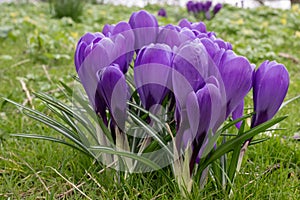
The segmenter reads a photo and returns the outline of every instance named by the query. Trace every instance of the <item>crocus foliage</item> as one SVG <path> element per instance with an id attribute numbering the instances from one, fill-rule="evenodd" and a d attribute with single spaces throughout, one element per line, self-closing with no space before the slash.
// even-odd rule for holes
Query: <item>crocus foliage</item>
<path id="1" fill-rule="evenodd" d="M 221 10 L 223 6 L 221 3 L 217 3 L 217 4 L 213 6 L 212 1 L 188 1 L 186 5 L 187 9 L 187 11 L 195 16 L 196 18 L 210 20 L 215 17 L 216 14 Z"/>
<path id="2" fill-rule="evenodd" d="M 236 54 L 231 44 L 217 37 L 214 32 L 208 32 L 204 23 L 200 22 L 193 23 L 184 18 L 176 25 L 159 26 L 157 19 L 146 11 L 142 10 L 132 14 L 128 22 L 120 22 L 115 25 L 105 25 L 102 32 L 94 33 L 86 33 L 78 42 L 75 54 L 75 64 L 78 75 L 85 90 L 92 108 L 112 133 L 115 140 L 110 143 L 118 143 L 118 137 L 122 136 L 123 140 L 122 145 L 126 144 L 133 154 L 150 153 L 162 148 L 171 148 L 172 161 L 179 159 L 181 163 L 188 163 L 188 173 L 191 177 L 196 173 L 204 175 L 202 165 L 209 166 L 204 162 L 219 151 L 217 142 L 220 135 L 218 131 L 229 118 L 238 119 L 244 115 L 244 99 L 253 87 L 254 114 L 251 127 L 255 127 L 271 119 L 277 112 L 287 92 L 289 83 L 289 75 L 284 65 L 271 61 L 266 61 L 255 71 L 255 65 L 251 64 L 247 58 Z M 143 139 L 135 140 L 132 135 L 125 137 L 130 131 L 130 115 L 141 127 L 150 126 L 146 131 L 156 130 L 155 134 L 146 140 L 144 133 L 140 134 Z M 188 10 L 192 12 L 201 11 L 210 12 L 211 2 L 202 3 L 188 2 Z M 168 131 L 166 135 L 162 130 L 154 129 L 155 120 L 152 119 L 155 114 L 164 128 L 167 123 Z M 222 5 L 218 4 L 213 9 L 214 15 L 221 9 Z M 188 148 L 191 153 L 182 155 Z M 241 121 L 235 125 L 241 128 Z M 240 146 L 246 140 L 236 143 Z M 159 164 L 159 159 L 153 159 Z M 197 172 L 197 168 L 203 171 Z M 131 167 L 136 166 L 132 163 Z"/>

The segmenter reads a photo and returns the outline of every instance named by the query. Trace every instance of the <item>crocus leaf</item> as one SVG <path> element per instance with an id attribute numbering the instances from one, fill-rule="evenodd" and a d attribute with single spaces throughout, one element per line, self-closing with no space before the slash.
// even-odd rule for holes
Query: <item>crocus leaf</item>
<path id="1" fill-rule="evenodd" d="M 162 148 L 166 149 L 169 154 L 173 157 L 173 153 L 170 151 L 169 147 L 167 147 L 163 139 L 164 138 L 160 138 L 162 137 L 146 123 L 144 121 L 140 120 L 138 116 L 135 116 L 137 115 L 130 111 L 129 110 L 128 115 L 137 123 L 152 137 L 157 141 Z"/>
<path id="2" fill-rule="evenodd" d="M 242 143 L 260 133 L 264 131 L 268 128 L 278 123 L 286 118 L 288 116 L 284 116 L 282 117 L 276 118 L 266 122 L 249 130 L 238 136 L 234 138 L 219 146 L 205 161 L 200 167 L 201 168 L 200 171 L 204 170 L 205 168 L 215 160 L 219 158 L 223 155 L 233 150 L 236 146 L 237 145 L 242 145 Z"/>
<path id="3" fill-rule="evenodd" d="M 91 157 L 91 155 L 90 153 L 85 151 L 77 146 L 60 139 L 52 137 L 40 135 L 41 134 L 10 134 L 10 136 L 15 137 L 25 138 L 32 139 L 36 139 L 49 141 L 59 143 L 66 145 L 83 153 L 86 154 L 86 155 Z"/>

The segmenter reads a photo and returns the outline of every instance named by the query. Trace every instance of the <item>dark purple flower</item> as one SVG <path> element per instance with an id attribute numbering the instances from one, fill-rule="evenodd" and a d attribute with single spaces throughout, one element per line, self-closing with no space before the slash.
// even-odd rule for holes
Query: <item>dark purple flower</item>
<path id="1" fill-rule="evenodd" d="M 188 12 L 193 12 L 194 8 L 194 2 L 192 1 L 188 1 L 186 5 L 187 7 Z"/>
<path id="2" fill-rule="evenodd" d="M 280 64 L 275 61 L 270 62 L 265 60 L 260 66 L 255 73 L 253 79 L 253 94 L 254 108 L 255 114 L 252 120 L 252 127 L 256 126 L 269 120 L 276 114 L 280 107 L 285 97 L 288 90 L 289 84 L 289 75 L 287 70 L 284 65 Z"/>
<path id="3" fill-rule="evenodd" d="M 155 43 L 158 32 L 158 23 L 156 17 L 146 11 L 142 10 L 138 12 L 134 12 L 131 16 L 129 20 L 129 23 L 134 32 L 135 36 L 135 49 L 141 49 L 142 47 L 151 43 Z"/>
<path id="4" fill-rule="evenodd" d="M 158 12 L 158 16 L 165 17 L 167 17 L 167 13 L 165 9 L 163 8 L 161 8 Z"/>
<path id="5" fill-rule="evenodd" d="M 146 46 L 140 50 L 137 56 L 134 69 L 134 78 L 137 90 L 140 96 L 141 101 L 144 107 L 148 110 L 150 110 L 155 113 L 155 107 L 153 108 L 151 107 L 160 104 L 161 104 L 167 93 L 169 91 L 168 88 L 171 88 L 170 79 L 171 66 L 172 58 L 172 53 L 171 49 L 168 45 L 164 44 L 151 44 Z"/>
<path id="6" fill-rule="evenodd" d="M 213 12 L 215 16 L 222 8 L 224 6 L 220 3 L 218 3 L 214 6 L 213 11 Z"/>
<path id="7" fill-rule="evenodd" d="M 204 3 L 202 2 L 198 2 L 194 4 L 195 9 L 197 13 L 204 11 Z"/>
<path id="8" fill-rule="evenodd" d="M 206 1 L 203 6 L 203 8 L 204 12 L 208 12 L 210 9 L 212 5 L 212 1 Z"/>
<path id="9" fill-rule="evenodd" d="M 124 129 L 126 116 L 126 107 L 127 109 L 126 103 L 128 94 L 126 81 L 123 73 L 117 64 L 113 64 L 97 72 L 97 79 L 98 81 L 96 98 L 100 98 L 99 101 L 100 105 L 96 105 L 96 107 L 102 109 L 106 107 L 108 108 L 115 123 L 120 129 Z M 100 110 L 99 113 L 106 113 L 102 111 L 104 110 Z M 105 115 L 101 117 L 106 118 Z"/>

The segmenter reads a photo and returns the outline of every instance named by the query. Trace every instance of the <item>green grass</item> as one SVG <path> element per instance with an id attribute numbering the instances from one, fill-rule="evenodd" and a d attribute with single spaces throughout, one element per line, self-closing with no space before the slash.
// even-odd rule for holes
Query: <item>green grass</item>
<path id="1" fill-rule="evenodd" d="M 84 199 L 83 193 L 92 199 L 183 199 L 175 183 L 171 185 L 158 173 L 137 174 L 130 176 L 125 180 L 122 173 L 119 180 L 115 180 L 114 171 L 110 169 L 105 169 L 83 154 L 63 145 L 43 141 L 19 139 L 10 137 L 9 133 L 33 133 L 61 137 L 52 130 L 26 117 L 12 105 L 0 98 L 0 200 L 9 198 L 16 199 L 55 199 L 59 198 L 72 199 Z M 91 32 L 100 31 L 105 23 L 116 23 L 122 20 L 128 20 L 131 13 L 139 8 L 127 8 L 122 6 L 100 5 L 87 5 L 82 23 L 75 23 L 70 18 L 54 19 L 50 15 L 48 4 L 40 3 L 36 4 L 1 4 L 0 24 L 0 96 L 12 99 L 30 106 L 26 101 L 27 97 L 21 87 L 20 80 L 24 81 L 30 94 L 36 91 L 52 92 L 55 96 L 59 97 L 60 93 L 56 91 L 60 80 L 72 85 L 72 77 L 75 73 L 73 62 L 73 54 L 77 40 L 87 31 Z M 264 59 L 275 60 L 285 64 L 290 73 L 291 83 L 286 100 L 296 96 L 300 94 L 300 64 L 293 61 L 293 57 L 300 62 L 300 10 L 294 12 L 262 8 L 251 10 L 242 10 L 226 6 L 213 20 L 206 23 L 209 31 L 214 31 L 218 36 L 232 43 L 236 52 L 249 58 L 253 63 L 259 65 Z M 233 199 L 300 199 L 300 142 L 293 139 L 294 134 L 300 131 L 300 100 L 296 100 L 281 110 L 277 115 L 290 115 L 285 121 L 281 122 L 279 127 L 284 129 L 264 143 L 249 147 L 243 162 L 241 171 L 237 176 L 233 193 Z M 222 191 L 216 191 L 212 183 L 208 183 L 207 187 L 202 190 L 195 188 L 189 198 L 194 199 L 226 199 Z M 183 9 L 167 7 L 169 19 L 159 18 L 160 24 L 176 23 L 181 17 L 188 17 L 194 21 Z M 34 107 L 49 113 L 41 103 L 33 98 Z M 147 10 L 156 15 L 159 6 L 147 6 Z M 170 169 L 165 170 L 171 174 Z"/>

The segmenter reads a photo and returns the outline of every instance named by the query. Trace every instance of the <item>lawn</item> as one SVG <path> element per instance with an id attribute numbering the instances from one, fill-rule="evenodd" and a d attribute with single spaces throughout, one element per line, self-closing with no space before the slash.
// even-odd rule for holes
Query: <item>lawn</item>
<path id="1" fill-rule="evenodd" d="M 121 6 L 87 4 L 81 22 L 74 22 L 71 18 L 54 19 L 50 14 L 48 4 L 44 3 L 35 4 L 1 4 L 0 15 L 0 98 L 0 123 L 0 199 L 80 199 L 84 198 L 93 199 L 179 199 L 183 198 L 172 177 L 173 183 L 169 183 L 160 173 L 135 174 L 127 177 L 120 175 L 118 180 L 114 177 L 115 171 L 105 168 L 83 154 L 67 146 L 46 141 L 23 139 L 9 136 L 13 133 L 31 133 L 62 138 L 55 131 L 25 116 L 14 106 L 2 98 L 8 98 L 25 105 L 49 113 L 45 106 L 33 96 L 33 92 L 46 92 L 60 99 L 62 95 L 59 89 L 59 80 L 71 86 L 74 81 L 72 77 L 76 74 L 73 59 L 76 43 L 84 33 L 101 31 L 104 24 L 112 24 L 122 21 L 127 21 L 133 11 L 140 10 L 136 7 L 129 8 Z M 246 57 L 257 66 L 264 60 L 275 60 L 286 65 L 290 75 L 290 87 L 285 101 L 292 99 L 300 94 L 300 7 L 294 7 L 290 10 L 282 10 L 263 7 L 255 9 L 241 9 L 229 6 L 225 6 L 212 21 L 205 21 L 208 31 L 213 31 L 220 37 L 232 44 L 235 52 Z M 296 99 L 281 109 L 277 116 L 288 115 L 288 118 L 279 124 L 280 130 L 258 137 L 270 137 L 267 141 L 256 145 L 250 146 L 244 158 L 241 170 L 236 179 L 232 199 L 300 199 L 300 146 L 296 136 L 300 134 L 300 100 Z M 223 191 L 215 190 L 213 183 L 208 183 L 204 190 L 195 188 L 188 197 L 192 199 L 224 199 L 228 198 Z M 176 24 L 182 17 L 195 21 L 183 8 L 166 6 L 168 18 L 158 17 L 160 25 L 171 23 Z M 153 5 L 144 8 L 155 15 L 160 7 Z M 166 168 L 166 172 L 172 176 L 170 170 Z"/>

